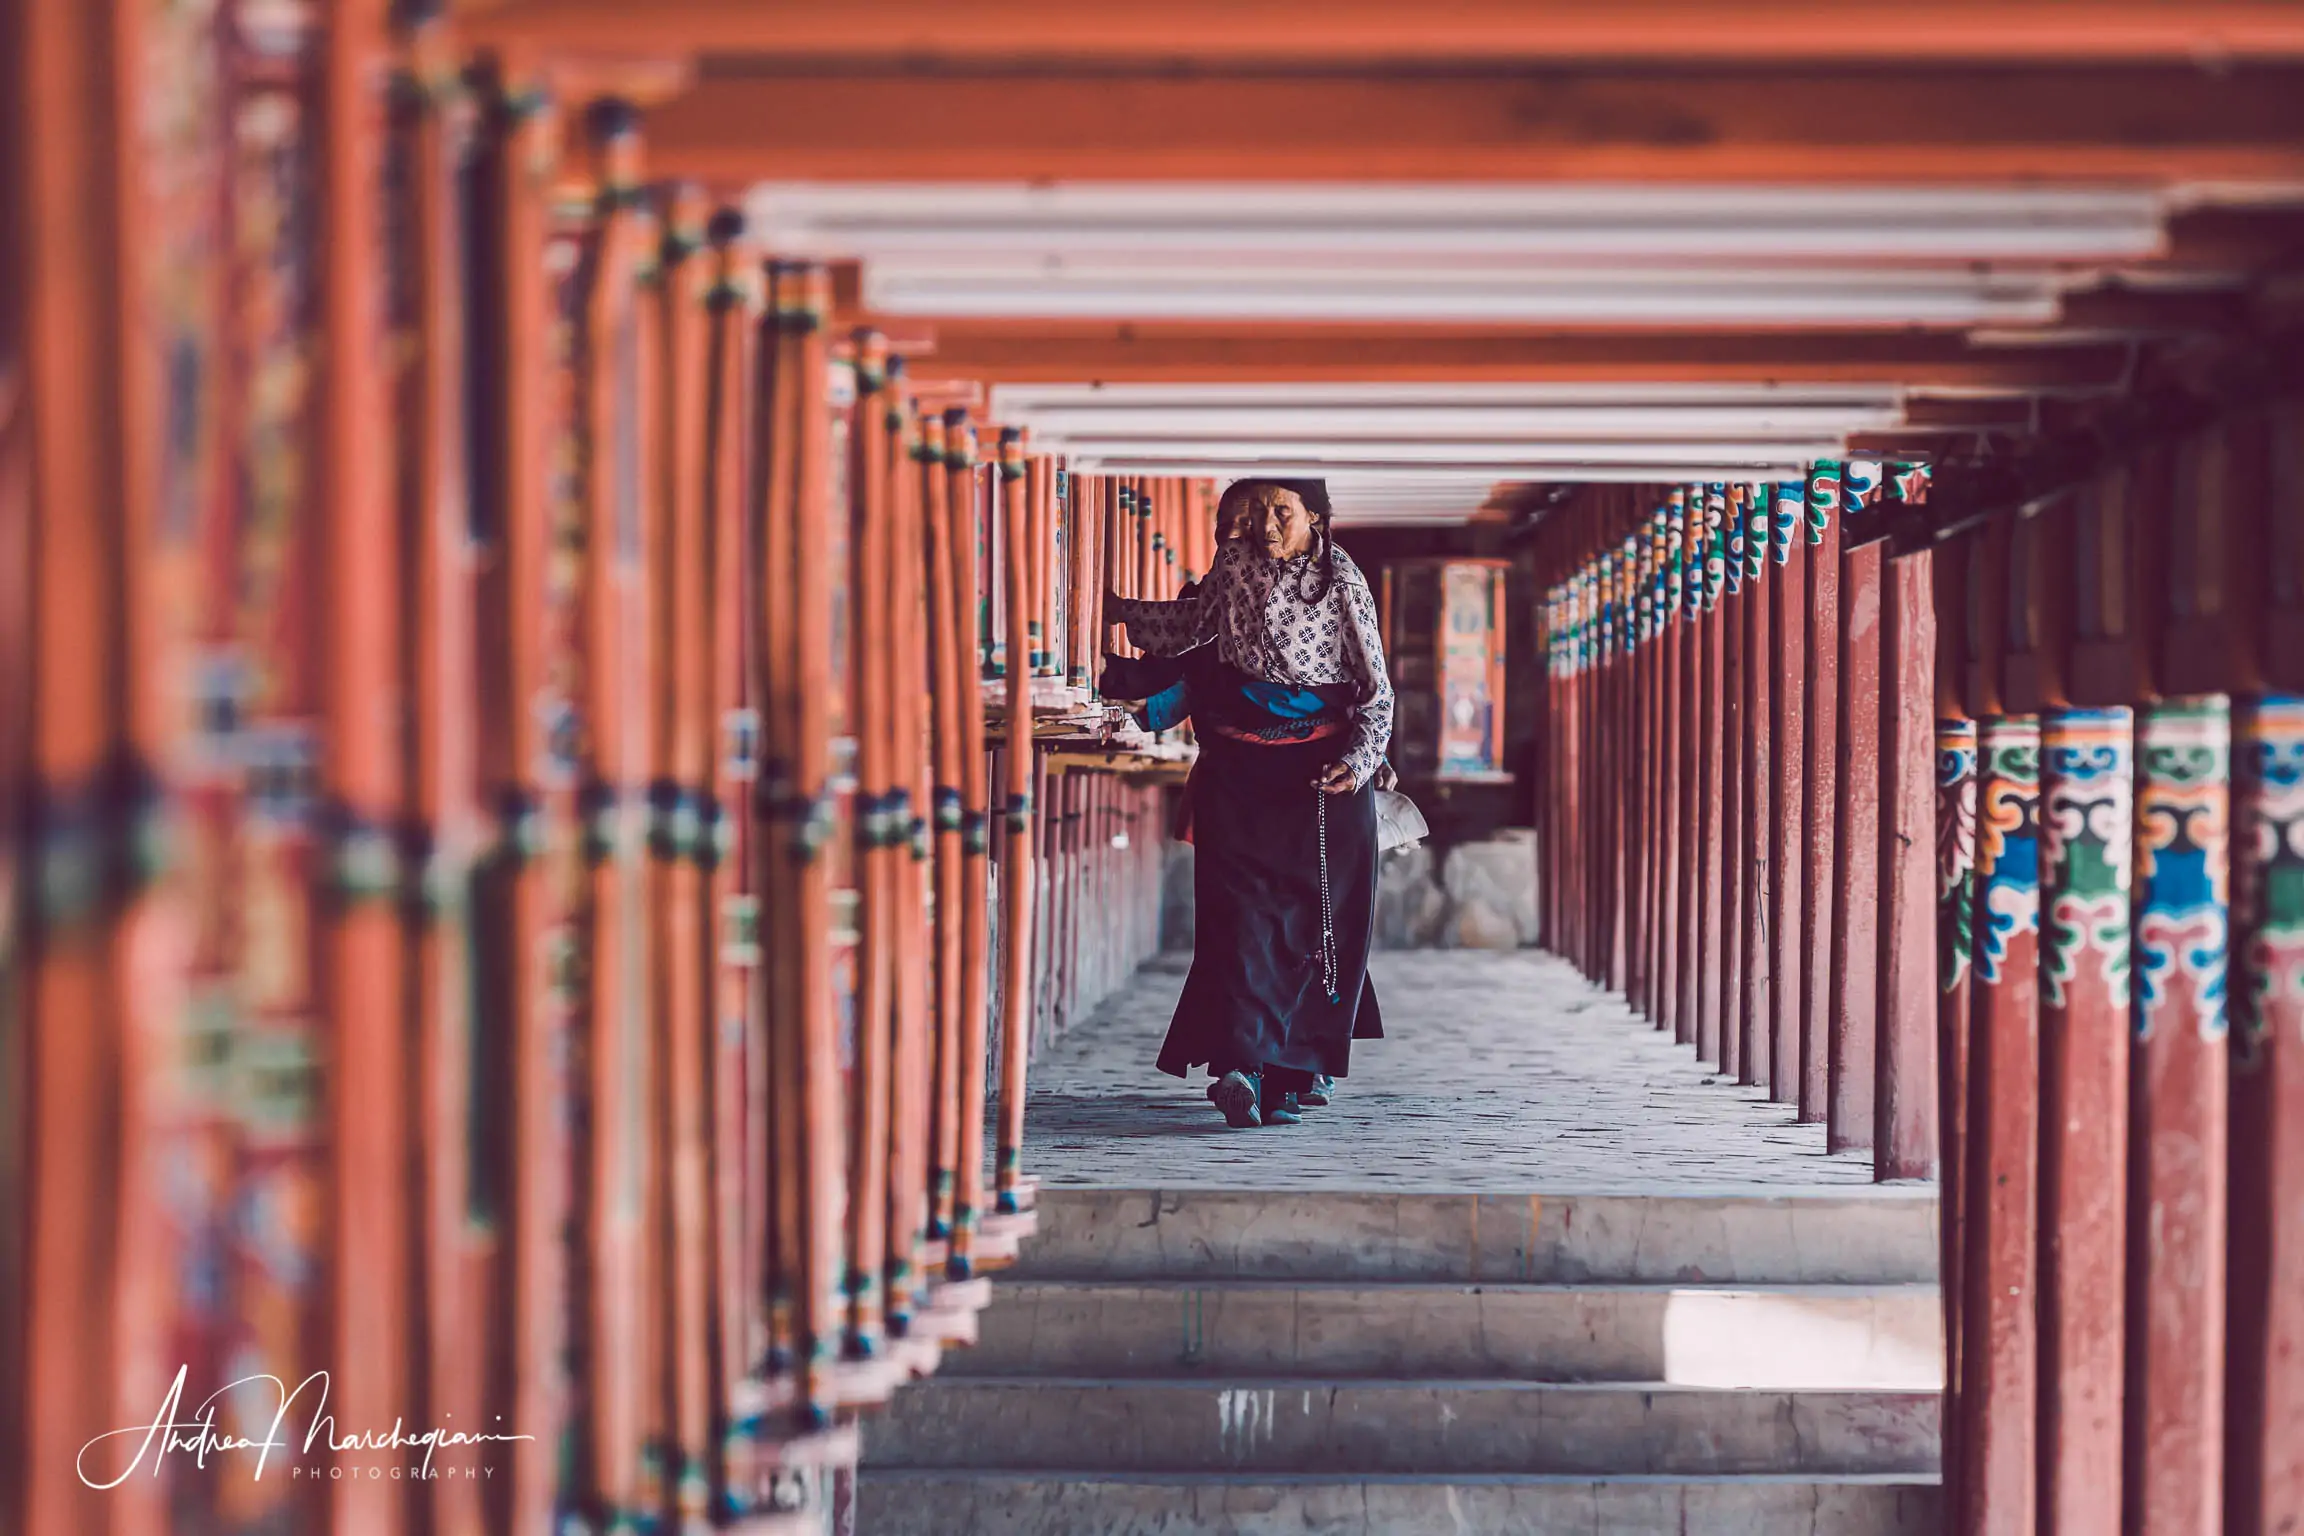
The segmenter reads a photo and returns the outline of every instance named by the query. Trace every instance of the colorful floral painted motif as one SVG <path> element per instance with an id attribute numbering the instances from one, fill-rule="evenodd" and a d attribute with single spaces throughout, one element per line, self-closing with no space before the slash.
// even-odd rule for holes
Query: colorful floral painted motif
<path id="1" fill-rule="evenodd" d="M 2115 1006 L 2128 1006 L 2133 852 L 2133 714 L 2127 708 L 2066 710 L 2049 715 L 2043 733 L 2043 786 L 2040 817 L 2040 857 L 2043 892 L 2041 980 L 2045 1002 L 2054 1009 L 2069 1006 L 2071 986 L 2090 965 Z"/>
<path id="2" fill-rule="evenodd" d="M 1878 461 L 1850 460 L 1842 467 L 1840 479 L 1840 503 L 1845 513 L 1852 514 L 1871 506 L 1880 500 L 1882 492 L 1881 466 Z"/>
<path id="3" fill-rule="evenodd" d="M 1937 875 L 1939 955 L 1939 979 L 1944 992 L 1954 992 L 1966 982 L 1972 949 L 1971 898 L 1976 847 L 1976 817 L 1977 729 L 1974 721 L 1964 718 L 1940 718 L 1937 723 Z"/>
<path id="4" fill-rule="evenodd" d="M 1807 544 L 1816 545 L 1822 542 L 1833 511 L 1840 501 L 1842 493 L 1841 467 L 1837 462 L 1826 460 L 1812 464 L 1807 490 Z"/>
<path id="5" fill-rule="evenodd" d="M 1762 578 L 1768 558 L 1768 549 L 1771 536 L 1771 487 L 1764 485 L 1742 487 L 1742 494 L 1745 511 L 1745 574 L 1748 584 L 1755 584 Z"/>
<path id="6" fill-rule="evenodd" d="M 1726 593 L 1732 596 L 1741 592 L 1747 565 L 1747 503 L 1746 488 L 1738 485 L 1725 496 L 1726 547 L 1724 571 Z"/>
<path id="7" fill-rule="evenodd" d="M 1691 611 L 1690 586 L 1686 578 L 1685 491 L 1676 488 L 1669 493 L 1665 508 L 1666 524 L 1665 585 L 1667 617 L 1682 616 Z"/>
<path id="8" fill-rule="evenodd" d="M 1727 497 L 1725 483 L 1712 483 L 1704 493 L 1705 541 L 1704 550 L 1704 606 L 1708 609 L 1716 606 L 1725 587 Z"/>
<path id="9" fill-rule="evenodd" d="M 1771 523 L 1771 554 L 1775 564 L 1787 564 L 1801 525 L 1806 495 L 1802 482 L 1779 482 L 1773 489 L 1773 515 Z"/>
<path id="10" fill-rule="evenodd" d="M 2276 1020 L 2286 1016 L 2304 1022 L 2304 697 L 2267 697 L 2242 710 L 2234 770 L 2249 782 L 2246 820 L 2233 828 L 2244 854 L 2232 873 L 2233 914 L 2246 943 L 2246 986 L 2235 993 L 2241 1013 L 2240 1045 L 2246 1058 L 2260 1051 Z"/>
<path id="11" fill-rule="evenodd" d="M 2148 1039 L 2160 1018 L 2174 1009 L 2188 1009 L 2204 1039 L 2220 1037 L 2226 1030 L 2229 829 L 2228 824 L 2230 722 L 2227 701 L 2220 695 L 2162 702 L 2146 712 L 2141 730 L 2137 781 L 2136 966 L 2138 989 L 2133 1012 L 2138 1039 Z"/>
<path id="12" fill-rule="evenodd" d="M 2014 716 L 1991 721 L 1981 731 L 1981 769 L 1975 873 L 1983 922 L 1972 957 L 1979 981 L 1989 985 L 1998 982 L 2006 971 L 2010 949 L 2021 936 L 2037 933 L 2040 912 L 2039 843 L 2040 731 L 2036 716 Z"/>

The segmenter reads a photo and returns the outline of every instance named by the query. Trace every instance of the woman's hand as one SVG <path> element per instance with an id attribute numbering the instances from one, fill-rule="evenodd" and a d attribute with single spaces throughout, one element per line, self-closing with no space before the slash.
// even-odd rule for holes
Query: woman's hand
<path id="1" fill-rule="evenodd" d="M 1356 789 L 1353 772 L 1348 764 L 1340 760 L 1326 766 L 1318 777 L 1313 781 L 1316 787 L 1329 794 L 1350 794 Z"/>

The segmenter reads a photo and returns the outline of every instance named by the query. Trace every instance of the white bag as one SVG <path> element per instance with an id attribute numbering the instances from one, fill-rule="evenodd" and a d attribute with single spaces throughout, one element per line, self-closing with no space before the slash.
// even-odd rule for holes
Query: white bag
<path id="1" fill-rule="evenodd" d="M 1428 834 L 1428 826 L 1419 809 L 1408 796 L 1394 789 L 1378 789 L 1375 793 L 1377 824 L 1377 844 L 1379 853 L 1414 846 Z"/>

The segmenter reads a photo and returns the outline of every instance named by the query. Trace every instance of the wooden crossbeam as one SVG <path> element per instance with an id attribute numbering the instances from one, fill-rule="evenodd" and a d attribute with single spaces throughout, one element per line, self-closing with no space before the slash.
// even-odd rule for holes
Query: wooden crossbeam
<path id="1" fill-rule="evenodd" d="M 1726 332 L 1667 329 L 1567 332 L 1513 328 L 1311 325 L 1236 325 L 951 320 L 937 323 L 935 350 L 910 360 L 914 376 L 1005 382 L 1292 382 L 1334 380 L 1477 382 L 1652 381 L 1902 382 L 1921 387 L 2000 393 L 2092 391 L 2117 384 L 2128 355 L 2124 345 L 2091 343 L 2039 348 L 1978 349 L 1957 335 L 1872 331 Z"/>
<path id="2" fill-rule="evenodd" d="M 2282 63 L 2209 70 L 2188 63 L 2092 67 L 1904 65 L 1893 70 L 1786 66 L 1473 67 L 1369 73 L 1156 69 L 880 69 L 779 60 L 705 59 L 696 87 L 649 112 L 650 165 L 658 171 L 732 183 L 761 179 L 1120 179 L 1837 181 L 1941 182 L 2028 179 L 2304 179 L 2304 66 Z"/>
<path id="3" fill-rule="evenodd" d="M 1443 13 L 1373 0 L 1176 0 L 1159 6 L 1084 6 L 1057 0 L 998 0 L 965 6 L 918 0 L 661 0 L 638 13 L 620 0 L 465 0 L 462 22 L 476 40 L 593 48 L 624 45 L 638 26 L 658 46 L 843 58 L 866 56 L 968 59 L 1027 56 L 1140 60 L 1181 58 L 1451 61 L 1467 58 L 1754 58 L 1903 61 L 1981 58 L 2044 60 L 2304 58 L 2304 13 L 2278 0 L 2200 0 L 2181 6 L 2142 0 L 2106 0 L 2080 14 L 2057 0 L 1920 0 L 1887 8 L 1865 0 L 1636 0 L 1600 7 L 1581 0 L 1458 0 Z"/>

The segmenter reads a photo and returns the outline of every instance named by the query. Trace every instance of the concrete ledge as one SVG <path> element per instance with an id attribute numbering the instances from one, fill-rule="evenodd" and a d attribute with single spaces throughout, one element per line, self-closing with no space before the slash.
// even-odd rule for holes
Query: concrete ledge
<path id="1" fill-rule="evenodd" d="M 866 1465 L 897 1467 L 1031 1467 L 1089 1472 L 1496 1473 L 1728 1475 L 1750 1473 L 1933 1475 L 1939 1459 L 1939 1405 L 1934 1393 L 1729 1391 L 1644 1384 L 1590 1385 L 1446 1381 L 1356 1382 L 1274 1379 L 1123 1381 L 1073 1378 L 989 1379 L 935 1378 L 904 1393 L 866 1427 Z"/>
<path id="2" fill-rule="evenodd" d="M 1815 1287 L 1778 1291 L 1660 1286 L 1560 1286 L 1223 1280 L 1159 1284 L 1013 1281 L 1003 1285 L 982 1318 L 978 1345 L 947 1362 L 947 1375 L 1014 1378 L 1040 1373 L 1138 1378 L 1261 1375 L 1332 1377 L 1506 1378 L 1536 1381 L 1652 1381 L 1710 1387 L 1937 1390 L 1943 1383 L 1942 1307 L 1933 1286 Z"/>
<path id="3" fill-rule="evenodd" d="M 1870 1188 L 1790 1193 L 1563 1195 L 1044 1189 L 1039 1203 L 1040 1230 L 1013 1274 L 1016 1279 L 1265 1279 L 1545 1282 L 1667 1282 L 1762 1286 L 1802 1284 L 1934 1284 L 1938 1266 L 1937 1205 L 1933 1188 Z"/>
<path id="4" fill-rule="evenodd" d="M 970 1473 L 870 1471 L 859 1481 L 859 1528 L 876 1536 L 1150 1536 L 1305 1536 L 1430 1536 L 1436 1532 L 1476 1531 L 1485 1536 L 1544 1536 L 1603 1530 L 1617 1536 L 1935 1536 L 1940 1498 L 1932 1479 L 1723 1479 L 1494 1477 L 1313 1479 L 1213 1476 L 1114 1478 L 1026 1472 Z"/>

